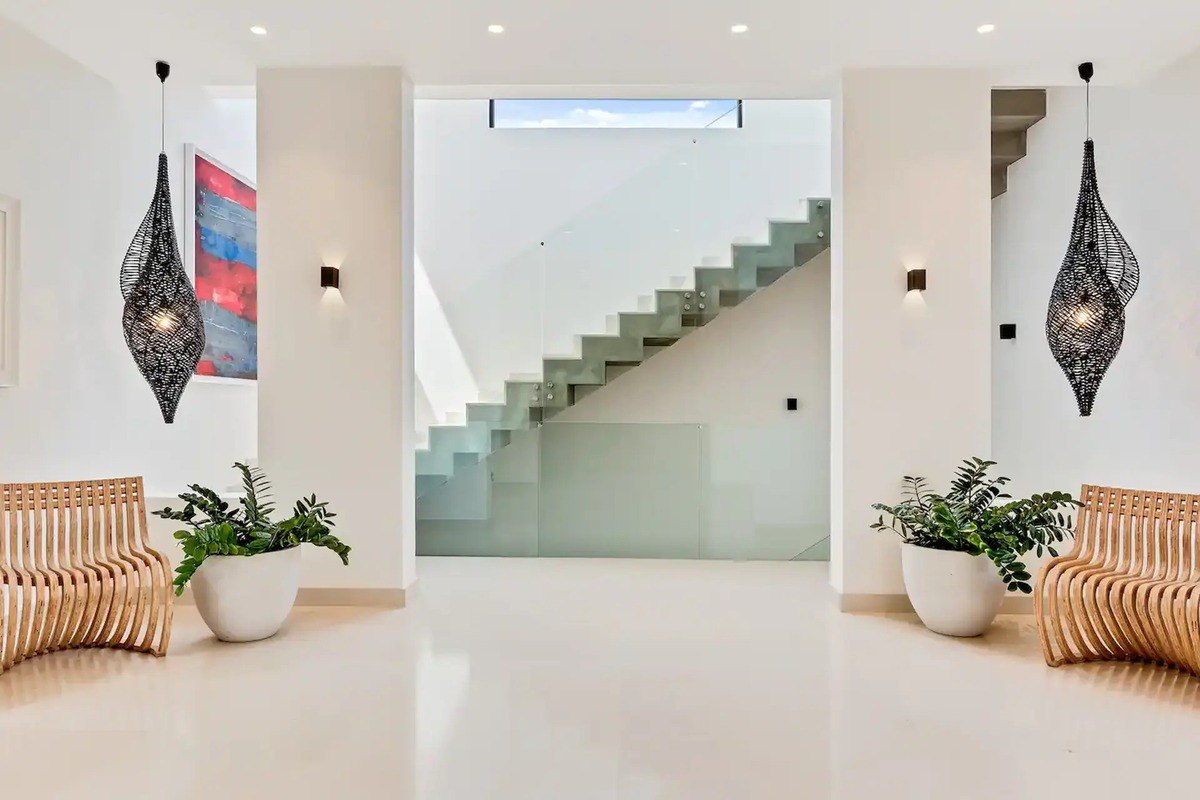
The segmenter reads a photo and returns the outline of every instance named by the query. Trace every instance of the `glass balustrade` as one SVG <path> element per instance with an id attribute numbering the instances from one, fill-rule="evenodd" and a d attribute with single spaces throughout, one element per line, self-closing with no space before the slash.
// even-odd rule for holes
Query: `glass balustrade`
<path id="1" fill-rule="evenodd" d="M 425 493 L 418 502 L 419 554 L 438 555 L 690 558 L 745 560 L 828 560 L 828 428 L 793 425 L 718 425 L 551 421 L 513 436 L 510 444 L 473 463 L 461 463 L 453 478 Z"/>
<path id="2" fill-rule="evenodd" d="M 760 341 L 715 330 L 706 342 L 681 342 L 829 246 L 828 104 L 747 102 L 744 130 L 495 130 L 464 158 L 492 177 L 478 191 L 490 197 L 497 183 L 521 187 L 520 208 L 493 207 L 497 217 L 480 217 L 478 232 L 446 218 L 418 228 L 417 261 L 427 261 L 429 296 L 417 298 L 417 360 L 425 436 L 417 457 L 418 553 L 430 555 L 543 556 L 817 560 L 828 558 L 828 341 L 811 343 L 821 356 L 794 392 L 807 394 L 800 412 L 761 413 L 745 402 L 722 403 L 712 398 L 760 390 L 718 381 L 731 362 L 777 357 Z M 494 144 L 526 172 L 506 176 L 492 165 Z M 812 306 L 828 317 L 828 281 L 813 285 L 826 296 Z M 587 153 L 586 164 L 564 160 L 564 153 Z M 438 193 L 467 192 L 436 183 Z M 418 171 L 423 151 L 418 119 Z"/>

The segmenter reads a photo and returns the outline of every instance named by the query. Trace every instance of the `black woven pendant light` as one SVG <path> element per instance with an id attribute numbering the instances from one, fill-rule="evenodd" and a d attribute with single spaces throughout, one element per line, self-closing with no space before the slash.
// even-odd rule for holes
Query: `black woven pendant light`
<path id="1" fill-rule="evenodd" d="M 123 326 L 126 342 L 140 371 L 152 389 L 166 423 L 172 423 L 182 394 L 194 372 L 205 345 L 204 327 L 194 288 L 183 267 L 173 222 L 165 144 L 165 83 L 170 71 L 169 64 L 159 61 L 156 65 L 156 73 L 163 85 L 164 114 L 163 149 L 159 156 L 156 186 L 152 202 L 127 251 L 120 274 L 120 287 L 124 299 Z"/>
<path id="2" fill-rule="evenodd" d="M 1094 156 L 1094 143 L 1090 136 L 1090 80 L 1093 74 L 1092 63 L 1079 65 L 1079 75 L 1086 82 L 1088 118 L 1081 185 L 1068 248 L 1052 290 L 1046 324 L 1046 333 L 1052 353 L 1064 372 L 1074 392 L 1081 416 L 1090 416 L 1101 380 L 1117 355 L 1122 343 L 1125 329 L 1125 306 L 1137 290 L 1140 274 L 1136 258 L 1105 209 L 1098 190 Z"/>

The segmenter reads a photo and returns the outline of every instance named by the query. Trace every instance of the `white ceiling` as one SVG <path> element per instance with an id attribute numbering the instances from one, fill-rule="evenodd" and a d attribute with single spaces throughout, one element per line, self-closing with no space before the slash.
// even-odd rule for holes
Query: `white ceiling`
<path id="1" fill-rule="evenodd" d="M 1075 81 L 1074 63 L 1094 59 L 1099 82 L 1128 82 L 1169 64 L 1200 46 L 1200 3 L 1195 0 L 650 0 L 205 0 L 0 0 L 0 12 L 107 77 L 123 80 L 145 74 L 156 57 L 172 61 L 177 73 L 209 85 L 252 84 L 255 66 L 398 64 L 406 67 L 417 84 L 431 86 L 480 85 L 723 87 L 749 95 L 823 93 L 843 66 L 972 66 L 992 69 L 995 83 L 1048 85 Z M 247 30 L 255 23 L 269 28 L 269 36 L 256 37 Z M 729 30 L 732 23 L 748 24 L 750 32 L 736 37 Z M 994 34 L 979 35 L 975 27 L 986 22 L 997 25 Z M 495 36 L 485 30 L 490 23 L 504 24 L 507 32 Z"/>

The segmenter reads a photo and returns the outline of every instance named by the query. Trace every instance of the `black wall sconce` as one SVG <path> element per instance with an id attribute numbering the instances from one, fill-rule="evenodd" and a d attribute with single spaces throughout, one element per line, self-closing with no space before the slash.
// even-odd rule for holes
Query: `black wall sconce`
<path id="1" fill-rule="evenodd" d="M 322 266 L 320 273 L 320 285 L 324 288 L 340 288 L 340 272 L 338 267 Z"/>
<path id="2" fill-rule="evenodd" d="M 922 268 L 920 269 L 911 269 L 907 271 L 907 291 L 922 291 L 926 290 L 926 270 Z"/>
<path id="3" fill-rule="evenodd" d="M 1008 340 L 1017 338 L 1016 324 L 1010 323 L 1004 323 L 999 325 L 999 335 L 1001 340 Z"/>

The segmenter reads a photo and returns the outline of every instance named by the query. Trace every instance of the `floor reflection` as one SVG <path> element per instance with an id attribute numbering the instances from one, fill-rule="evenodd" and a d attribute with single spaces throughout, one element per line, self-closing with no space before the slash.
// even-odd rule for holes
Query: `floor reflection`
<path id="1" fill-rule="evenodd" d="M 968 640 L 933 635 L 912 616 L 849 616 L 833 610 L 824 567 L 818 564 L 442 559 L 424 559 L 417 599 L 405 610 L 298 609 L 279 637 L 251 645 L 224 645 L 212 639 L 193 609 L 179 608 L 172 655 L 160 660 L 114 651 L 75 651 L 34 659 L 0 677 L 0 772 L 13 796 L 41 791 L 50 774 L 60 797 L 381 797 L 429 800 L 586 800 L 875 799 L 1095 797 L 1194 792 L 1185 766 L 1200 735 L 1200 682 L 1168 668 L 1122 663 L 1046 668 L 1031 617 L 1002 617 L 983 638 Z"/>

